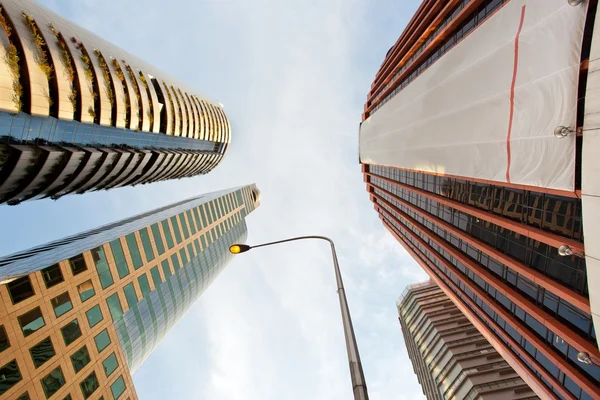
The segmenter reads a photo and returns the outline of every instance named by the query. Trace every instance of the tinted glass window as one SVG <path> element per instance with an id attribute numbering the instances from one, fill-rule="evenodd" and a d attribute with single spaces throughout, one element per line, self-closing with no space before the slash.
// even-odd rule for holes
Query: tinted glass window
<path id="1" fill-rule="evenodd" d="M 184 214 L 183 213 L 178 215 L 179 221 L 182 228 L 184 237 L 185 239 L 189 238 L 189 232 L 186 221 L 185 220 Z"/>
<path id="2" fill-rule="evenodd" d="M 133 263 L 134 269 L 140 268 L 143 264 L 137 242 L 133 233 L 127 235 L 126 238 L 127 245 L 129 249 L 130 255 Z"/>
<path id="3" fill-rule="evenodd" d="M 138 301 L 137 297 L 133 283 L 130 283 L 124 287 L 124 291 L 127 303 L 129 308 L 131 308 L 135 305 L 136 305 Z"/>
<path id="4" fill-rule="evenodd" d="M 190 210 L 189 209 L 186 213 L 187 218 L 191 232 L 191 234 L 195 234 L 196 232 L 196 228 L 194 222 L 194 218 L 193 220 L 192 214 Z"/>
<path id="5" fill-rule="evenodd" d="M 173 248 L 174 245 L 173 240 L 169 226 L 167 220 L 162 220 L 161 223 L 166 242 L 169 249 Z"/>
<path id="6" fill-rule="evenodd" d="M 179 252 L 183 265 L 187 265 L 188 261 L 188 259 L 184 248 L 181 248 Z"/>
<path id="7" fill-rule="evenodd" d="M 118 366 L 118 362 L 114 352 L 112 354 L 103 361 L 103 365 L 105 373 L 107 377 L 111 375 L 116 369 Z"/>
<path id="8" fill-rule="evenodd" d="M 3 377 L 0 386 L 0 396 L 11 388 L 17 383 L 22 380 L 22 377 L 19 370 L 16 360 L 11 361 L 0 368 L 0 376 Z"/>
<path id="9" fill-rule="evenodd" d="M 77 373 L 85 367 L 91 360 L 86 346 L 83 347 L 71 355 L 71 359 L 75 373 Z"/>
<path id="10" fill-rule="evenodd" d="M 99 322 L 103 320 L 103 316 L 99 305 L 96 305 L 86 312 L 86 316 L 90 327 L 92 327 L 99 323 Z"/>
<path id="11" fill-rule="evenodd" d="M 153 281 L 155 288 L 157 288 L 162 283 L 159 270 L 158 271 L 158 267 L 154 267 L 151 269 L 151 273 Z"/>
<path id="12" fill-rule="evenodd" d="M 0 325 L 0 352 L 1 352 L 10 347 L 10 344 L 4 325 Z"/>
<path id="13" fill-rule="evenodd" d="M 91 280 L 88 280 L 77 286 L 81 301 L 84 302 L 95 295 L 95 291 Z"/>
<path id="14" fill-rule="evenodd" d="M 77 339 L 82 335 L 77 319 L 75 319 L 60 329 L 65 343 L 67 346 L 73 342 Z"/>
<path id="15" fill-rule="evenodd" d="M 160 233 L 159 225 L 156 223 L 151 226 L 152 234 L 152 235 L 154 239 L 158 254 L 163 254 L 165 250 L 162 237 Z"/>
<path id="16" fill-rule="evenodd" d="M 88 269 L 83 256 L 81 254 L 76 256 L 69 259 L 69 262 L 73 275 L 76 275 Z"/>
<path id="17" fill-rule="evenodd" d="M 110 242 L 110 247 L 113 254 L 114 261 L 117 268 L 118 274 L 121 279 L 129 274 L 129 270 L 120 240 L 117 239 Z"/>
<path id="18" fill-rule="evenodd" d="M 24 336 L 27 336 L 35 332 L 44 326 L 45 324 L 41 311 L 39 307 L 38 307 L 18 317 L 19 322 Z"/>
<path id="19" fill-rule="evenodd" d="M 107 298 L 107 304 L 113 321 L 117 321 L 118 320 L 122 317 L 123 313 L 122 307 L 118 296 L 117 293 L 115 293 Z"/>
<path id="20" fill-rule="evenodd" d="M 42 387 L 46 396 L 46 398 L 50 398 L 53 394 L 59 391 L 61 387 L 65 384 L 65 380 L 60 367 L 58 367 L 40 380 Z"/>
<path id="21" fill-rule="evenodd" d="M 31 400 L 31 397 L 30 397 L 28 392 L 26 392 L 24 393 L 15 400 Z"/>
<path id="22" fill-rule="evenodd" d="M 177 254 L 173 254 L 171 257 L 171 261 L 175 272 L 181 268 Z"/>
<path id="23" fill-rule="evenodd" d="M 59 264 L 55 264 L 51 266 L 41 270 L 41 273 L 45 283 L 46 288 L 49 288 L 64 281 L 64 280 Z"/>
<path id="24" fill-rule="evenodd" d="M 111 386 L 111 391 L 115 400 L 119 399 L 124 392 L 125 390 L 125 385 L 124 381 L 122 377 L 119 377 Z"/>
<path id="25" fill-rule="evenodd" d="M 91 250 L 91 252 L 97 271 L 101 283 L 101 287 L 104 289 L 112 285 L 114 281 L 113 280 L 105 255 L 103 248 L 100 246 L 95 249 Z"/>
<path id="26" fill-rule="evenodd" d="M 99 387 L 99 383 L 96 375 L 95 372 L 93 372 L 85 378 L 80 384 L 80 387 L 85 400 L 86 399 L 89 398 L 98 388 Z"/>
<path id="27" fill-rule="evenodd" d="M 13 304 L 16 304 L 34 295 L 33 287 L 28 276 L 25 276 L 14 280 L 10 282 L 6 285 L 10 295 Z"/>
<path id="28" fill-rule="evenodd" d="M 35 368 L 37 368 L 42 365 L 56 354 L 54 349 L 50 338 L 48 337 L 30 349 L 30 352 Z"/>
<path id="29" fill-rule="evenodd" d="M 172 225 L 175 237 L 177 243 L 181 243 L 182 239 L 178 222 L 176 217 L 174 216 L 170 218 L 171 224 Z"/>
<path id="30" fill-rule="evenodd" d="M 147 297 L 151 290 L 150 289 L 149 282 L 147 276 L 144 274 L 138 278 L 138 284 L 139 284 L 142 295 L 143 298 L 147 298 Z"/>
<path id="31" fill-rule="evenodd" d="M 55 316 L 58 318 L 73 308 L 68 292 L 66 292 L 52 299 L 51 303 L 54 309 Z"/>
<path id="32" fill-rule="evenodd" d="M 139 231 L 139 232 L 142 242 L 147 262 L 151 261 L 155 258 L 152 246 L 147 228 L 145 228 Z"/>
<path id="33" fill-rule="evenodd" d="M 111 343 L 110 338 L 106 329 L 101 332 L 94 338 L 98 353 L 102 351 Z"/>
<path id="34" fill-rule="evenodd" d="M 165 260 L 161 262 L 161 266 L 163 271 L 163 275 L 165 276 L 165 279 L 172 275 L 169 265 L 168 260 Z"/>

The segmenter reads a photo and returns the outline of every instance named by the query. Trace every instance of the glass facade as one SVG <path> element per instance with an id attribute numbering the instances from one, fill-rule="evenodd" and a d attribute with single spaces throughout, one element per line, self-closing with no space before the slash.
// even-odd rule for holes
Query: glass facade
<path id="1" fill-rule="evenodd" d="M 581 351 L 597 351 L 597 340 L 589 309 L 581 309 L 567 299 L 587 295 L 587 279 L 584 259 L 576 256 L 558 256 L 556 248 L 544 242 L 533 240 L 508 228 L 512 220 L 550 235 L 581 241 L 581 200 L 534 192 L 379 166 L 367 166 L 366 170 L 370 193 L 384 224 L 421 258 L 442 281 L 447 282 L 459 298 L 470 299 L 473 310 L 507 346 L 551 392 L 562 398 L 566 392 L 578 400 L 595 398 L 600 375 L 600 367 L 579 362 L 576 355 Z M 546 286 L 523 275 L 550 277 L 556 284 Z M 583 386 L 574 382 L 586 382 Z"/>
<path id="2" fill-rule="evenodd" d="M 57 369 L 70 372 L 62 375 L 61 398 L 65 384 L 73 398 L 99 397 L 98 388 L 103 388 L 103 395 L 130 399 L 131 376 L 221 271 L 230 259 L 229 246 L 235 242 L 244 242 L 246 238 L 245 216 L 257 206 L 255 188 L 248 186 L 201 196 L 86 232 L 11 256 L 0 259 L 0 271 L 34 269 L 33 273 L 18 278 L 19 283 L 32 280 L 37 284 L 26 285 L 27 290 L 20 290 L 21 285 L 11 285 L 14 294 L 27 292 L 27 306 L 9 304 L 16 310 L 9 312 L 9 317 L 19 321 L 24 335 L 43 335 L 29 348 L 33 362 L 44 372 L 44 376 L 27 376 L 25 384 L 38 384 L 44 379 L 51 392 L 60 381 Z M 0 329 L 0 342 L 2 355 L 20 350 L 11 345 L 13 333 Z M 54 283 L 52 297 L 39 292 L 38 286 L 57 281 L 57 277 L 64 277 L 63 281 Z M 77 283 L 71 285 L 68 278 L 74 264 L 78 267 Z M 0 287 L 7 292 L 2 297 L 10 300 L 8 284 Z M 23 395 L 25 387 L 17 386 L 14 395 Z M 55 343 L 53 330 L 60 331 L 57 336 L 65 342 Z M 55 374 L 47 377 L 49 370 Z"/>

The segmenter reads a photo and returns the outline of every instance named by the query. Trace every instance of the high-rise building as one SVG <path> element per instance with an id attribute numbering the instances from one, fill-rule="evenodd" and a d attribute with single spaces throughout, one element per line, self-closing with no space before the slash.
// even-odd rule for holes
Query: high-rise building
<path id="1" fill-rule="evenodd" d="M 26 200 L 45 198 L 57 199 L 64 195 L 193 176 L 208 173 L 222 160 L 230 141 L 230 126 L 221 105 L 202 96 L 187 86 L 119 48 L 30 0 L 4 0 L 0 6 L 0 202 L 14 205 Z"/>
<path id="2" fill-rule="evenodd" d="M 479 0 L 449 1 L 425 0 L 387 55 L 371 86 L 360 129 L 360 158 L 369 196 L 385 227 L 390 231 L 481 333 L 542 399 L 600 399 L 600 357 L 595 329 L 600 324 L 600 230 L 597 223 L 600 206 L 600 186 L 596 175 L 600 168 L 595 141 L 599 132 L 600 103 L 595 99 L 599 87 L 600 27 L 595 23 L 597 2 L 570 0 Z"/>
<path id="3" fill-rule="evenodd" d="M 0 259 L 0 399 L 136 399 L 131 374 L 136 370 L 230 260 L 229 246 L 236 242 L 244 242 L 247 234 L 245 217 L 259 205 L 260 193 L 254 185 L 205 194 Z"/>
<path id="4" fill-rule="evenodd" d="M 408 286 L 397 302 L 400 323 L 410 359 L 427 400 L 456 399 L 454 400 L 509 400 L 513 399 L 526 400 L 539 399 L 534 393 L 475 327 L 469 321 L 436 284 L 432 281 Z"/>

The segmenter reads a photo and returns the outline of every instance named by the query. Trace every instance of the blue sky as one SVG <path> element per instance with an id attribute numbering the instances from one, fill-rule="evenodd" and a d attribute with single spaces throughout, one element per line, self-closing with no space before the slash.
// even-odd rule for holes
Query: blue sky
<path id="1" fill-rule="evenodd" d="M 249 244 L 303 234 L 330 235 L 336 242 L 371 399 L 422 399 L 422 394 L 405 351 L 394 302 L 407 284 L 426 279 L 426 275 L 382 227 L 365 190 L 358 162 L 358 125 L 371 81 L 390 46 L 394 43 L 421 1 L 417 0 L 331 0 L 327 1 L 221 0 L 101 0 L 43 0 L 43 4 L 223 103 L 233 128 L 232 145 L 222 164 L 207 176 L 76 196 L 0 207 L 0 220 L 7 229 L 0 230 L 0 255 L 4 255 L 201 193 L 256 182 L 262 193 L 262 205 L 248 218 Z M 348 399 L 352 395 L 331 261 L 326 244 L 307 242 L 253 251 L 234 260 L 133 377 L 140 399 Z"/>

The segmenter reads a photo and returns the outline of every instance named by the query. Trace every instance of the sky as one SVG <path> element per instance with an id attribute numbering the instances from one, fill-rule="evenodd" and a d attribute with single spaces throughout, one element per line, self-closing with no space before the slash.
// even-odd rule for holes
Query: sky
<path id="1" fill-rule="evenodd" d="M 418 6 L 421 0 L 283 0 L 43 0 L 39 2 L 222 103 L 232 125 L 232 142 L 224 161 L 208 175 L 154 184 L 24 203 L 16 207 L 0 206 L 0 222 L 11 229 L 0 229 L 0 255 L 5 255 L 206 192 L 255 183 L 262 192 L 261 206 L 247 218 L 249 244 L 308 234 L 328 235 L 335 240 L 371 400 L 424 398 L 407 355 L 394 302 L 408 284 L 428 279 L 422 270 L 383 227 L 368 197 L 358 161 L 358 127 L 367 93 L 378 67 Z M 308 241 L 257 250 L 235 258 L 135 374 L 134 381 L 140 399 L 280 400 L 284 399 L 351 399 L 351 386 L 331 258 L 327 243 Z"/>

